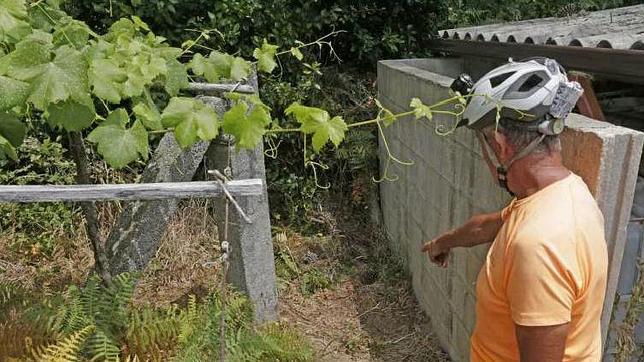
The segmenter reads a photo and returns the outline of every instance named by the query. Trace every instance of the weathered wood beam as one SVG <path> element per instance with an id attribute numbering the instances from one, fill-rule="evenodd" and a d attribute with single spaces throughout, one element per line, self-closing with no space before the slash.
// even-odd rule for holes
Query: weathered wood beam
<path id="1" fill-rule="evenodd" d="M 81 185 L 8 185 L 0 186 L 0 203 L 19 203 L 73 201 L 101 201 L 124 200 L 149 200 L 174 199 L 218 196 L 225 194 L 219 183 L 206 181 L 198 182 L 176 182 L 129 184 L 103 184 Z M 234 180 L 226 183 L 226 188 L 233 197 L 261 195 L 264 187 L 261 179 L 246 179 L 242 180 Z"/>
<path id="2" fill-rule="evenodd" d="M 188 89 L 193 92 L 201 94 L 211 94 L 213 93 L 218 94 L 226 92 L 232 92 L 250 94 L 255 93 L 253 86 L 242 84 L 239 85 L 235 84 L 222 84 L 200 83 L 190 83 Z"/>

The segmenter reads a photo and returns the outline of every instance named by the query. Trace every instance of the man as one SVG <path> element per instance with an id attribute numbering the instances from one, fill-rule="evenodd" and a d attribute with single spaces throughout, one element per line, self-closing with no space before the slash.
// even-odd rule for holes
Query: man
<path id="1" fill-rule="evenodd" d="M 505 189 L 516 197 L 502 212 L 474 216 L 462 226 L 446 233 L 425 244 L 423 250 L 433 262 L 446 267 L 451 248 L 492 243 L 477 280 L 477 322 L 471 341 L 471 361 L 601 361 L 600 321 L 607 277 L 607 255 L 602 214 L 584 182 L 563 165 L 559 138 L 565 119 L 581 94 L 580 85 L 568 81 L 564 70 L 552 59 L 538 58 L 520 62 L 510 62 L 490 72 L 475 84 L 464 113 L 464 124 L 476 131 L 482 145 L 484 157 L 493 175 Z M 497 105 L 503 105 L 497 117 Z"/>

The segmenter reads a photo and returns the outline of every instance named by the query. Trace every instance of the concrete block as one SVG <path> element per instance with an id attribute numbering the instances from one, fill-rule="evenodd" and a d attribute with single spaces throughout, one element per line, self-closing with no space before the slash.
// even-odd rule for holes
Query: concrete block
<path id="1" fill-rule="evenodd" d="M 568 128 L 562 138 L 564 161 L 569 168 L 582 177 L 597 200 L 605 219 L 605 229 L 609 258 L 609 269 L 606 295 L 602 320 L 603 335 L 606 336 L 611 316 L 612 307 L 619 278 L 626 237 L 626 230 L 631 211 L 644 138 L 644 134 L 627 128 L 615 126 L 609 123 L 596 121 L 580 115 L 572 114 L 569 119 Z"/>

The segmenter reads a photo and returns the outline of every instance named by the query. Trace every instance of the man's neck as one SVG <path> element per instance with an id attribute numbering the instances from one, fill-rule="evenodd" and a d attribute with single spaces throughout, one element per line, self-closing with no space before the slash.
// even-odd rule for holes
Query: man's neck
<path id="1" fill-rule="evenodd" d="M 508 176 L 509 188 L 519 199 L 527 197 L 556 182 L 565 178 L 570 175 L 571 171 L 564 166 L 559 152 L 553 152 L 548 154 L 538 153 L 529 155 L 513 163 L 508 172 Z"/>

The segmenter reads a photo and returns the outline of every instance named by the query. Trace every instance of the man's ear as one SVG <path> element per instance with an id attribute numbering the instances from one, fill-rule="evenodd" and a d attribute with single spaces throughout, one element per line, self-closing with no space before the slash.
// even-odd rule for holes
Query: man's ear
<path id="1" fill-rule="evenodd" d="M 500 159 L 501 162 L 504 162 L 514 155 L 515 150 L 506 135 L 498 131 L 494 131 L 494 140 L 497 145 Z"/>

